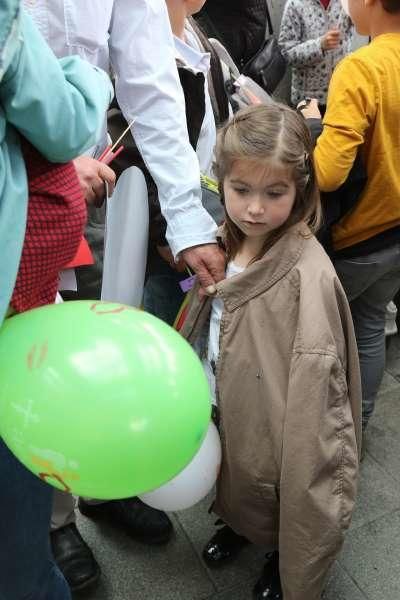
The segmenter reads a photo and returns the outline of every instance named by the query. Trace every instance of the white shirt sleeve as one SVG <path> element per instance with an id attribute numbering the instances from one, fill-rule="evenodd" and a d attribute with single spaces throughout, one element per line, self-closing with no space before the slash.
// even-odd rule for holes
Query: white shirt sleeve
<path id="1" fill-rule="evenodd" d="M 134 138 L 144 160 L 158 187 L 161 210 L 167 221 L 167 238 L 174 256 L 186 248 L 202 244 L 215 242 L 216 224 L 202 206 L 198 160 L 189 142 L 186 124 L 184 99 L 176 68 L 174 44 L 164 0 L 137 0 L 133 3 L 129 0 L 115 0 L 109 37 L 110 60 L 116 79 L 116 95 L 121 109 L 128 122 L 136 118 L 133 128 Z"/>

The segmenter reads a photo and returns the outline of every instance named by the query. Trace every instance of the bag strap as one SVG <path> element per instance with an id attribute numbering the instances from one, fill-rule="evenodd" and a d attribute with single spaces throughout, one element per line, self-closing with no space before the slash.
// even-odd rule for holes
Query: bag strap
<path id="1" fill-rule="evenodd" d="M 269 34 L 271 37 L 274 33 L 272 22 L 271 18 L 268 4 L 268 0 L 265 0 L 266 4 L 266 15 L 268 26 Z"/>
<path id="2" fill-rule="evenodd" d="M 220 58 L 214 47 L 196 22 L 193 18 L 189 18 L 188 21 L 193 31 L 198 38 L 204 50 L 205 51 L 210 53 L 210 71 L 209 84 L 212 103 L 218 126 L 224 123 L 229 118 L 228 97 L 225 88 L 224 76 L 221 63 Z"/>
<path id="3" fill-rule="evenodd" d="M 222 64 L 226 66 L 229 70 L 233 78 L 236 79 L 240 76 L 240 72 L 232 58 L 224 46 L 217 39 L 213 38 L 209 38 L 209 41 L 219 58 Z"/>

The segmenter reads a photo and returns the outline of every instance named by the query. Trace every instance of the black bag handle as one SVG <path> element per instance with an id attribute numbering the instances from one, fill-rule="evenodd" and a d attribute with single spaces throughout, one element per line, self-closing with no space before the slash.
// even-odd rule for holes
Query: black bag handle
<path id="1" fill-rule="evenodd" d="M 268 0 L 264 0 L 266 1 L 266 13 L 267 21 L 268 25 L 269 35 L 272 36 L 274 32 L 272 24 L 272 22 L 268 5 Z"/>

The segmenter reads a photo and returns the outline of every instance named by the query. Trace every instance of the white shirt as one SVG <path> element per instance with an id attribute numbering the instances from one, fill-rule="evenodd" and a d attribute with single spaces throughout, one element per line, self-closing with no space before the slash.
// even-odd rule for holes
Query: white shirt
<path id="1" fill-rule="evenodd" d="M 215 242 L 216 225 L 201 204 L 198 161 L 188 139 L 183 95 L 175 64 L 175 50 L 166 7 L 165 0 L 24 0 L 25 7 L 33 17 L 50 46 L 58 57 L 76 54 L 93 64 L 115 74 L 116 80 L 116 95 L 123 114 L 128 122 L 136 118 L 133 128 L 134 139 L 158 187 L 161 209 L 167 221 L 167 239 L 175 256 L 185 248 L 205 243 Z"/>
<path id="2" fill-rule="evenodd" d="M 192 69 L 194 73 L 202 72 L 205 78 L 204 88 L 205 102 L 205 113 L 197 144 L 196 151 L 202 173 L 209 176 L 213 175 L 212 168 L 214 156 L 214 150 L 216 142 L 216 124 L 208 87 L 208 81 L 207 79 L 210 68 L 210 54 L 202 51 L 197 39 L 192 31 L 185 29 L 186 43 L 174 35 L 176 53 L 176 57 Z"/>
<path id="3" fill-rule="evenodd" d="M 215 385 L 215 377 L 214 368 L 217 362 L 219 355 L 219 344 L 221 320 L 223 311 L 223 300 L 217 297 L 212 300 L 212 306 L 211 310 L 207 354 L 207 358 L 203 362 L 203 366 L 209 383 L 212 401 L 215 405 L 216 402 Z M 226 271 L 226 278 L 229 278 L 244 271 L 244 267 L 236 266 L 232 261 L 228 263 Z"/>

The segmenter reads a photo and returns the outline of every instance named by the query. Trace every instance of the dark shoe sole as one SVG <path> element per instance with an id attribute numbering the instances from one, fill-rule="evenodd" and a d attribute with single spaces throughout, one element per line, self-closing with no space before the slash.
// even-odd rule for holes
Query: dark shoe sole
<path id="1" fill-rule="evenodd" d="M 117 525 L 100 511 L 96 511 L 95 507 L 96 505 L 91 506 L 88 508 L 80 503 L 78 505 L 80 513 L 84 516 L 94 521 L 102 521 L 109 524 L 112 527 L 123 531 L 130 538 L 141 543 L 149 545 L 163 545 L 167 543 L 171 540 L 173 533 L 173 527 L 168 533 L 157 536 L 148 537 L 144 535 L 136 534 L 132 534 L 124 530 L 122 524 L 121 526 Z"/>

